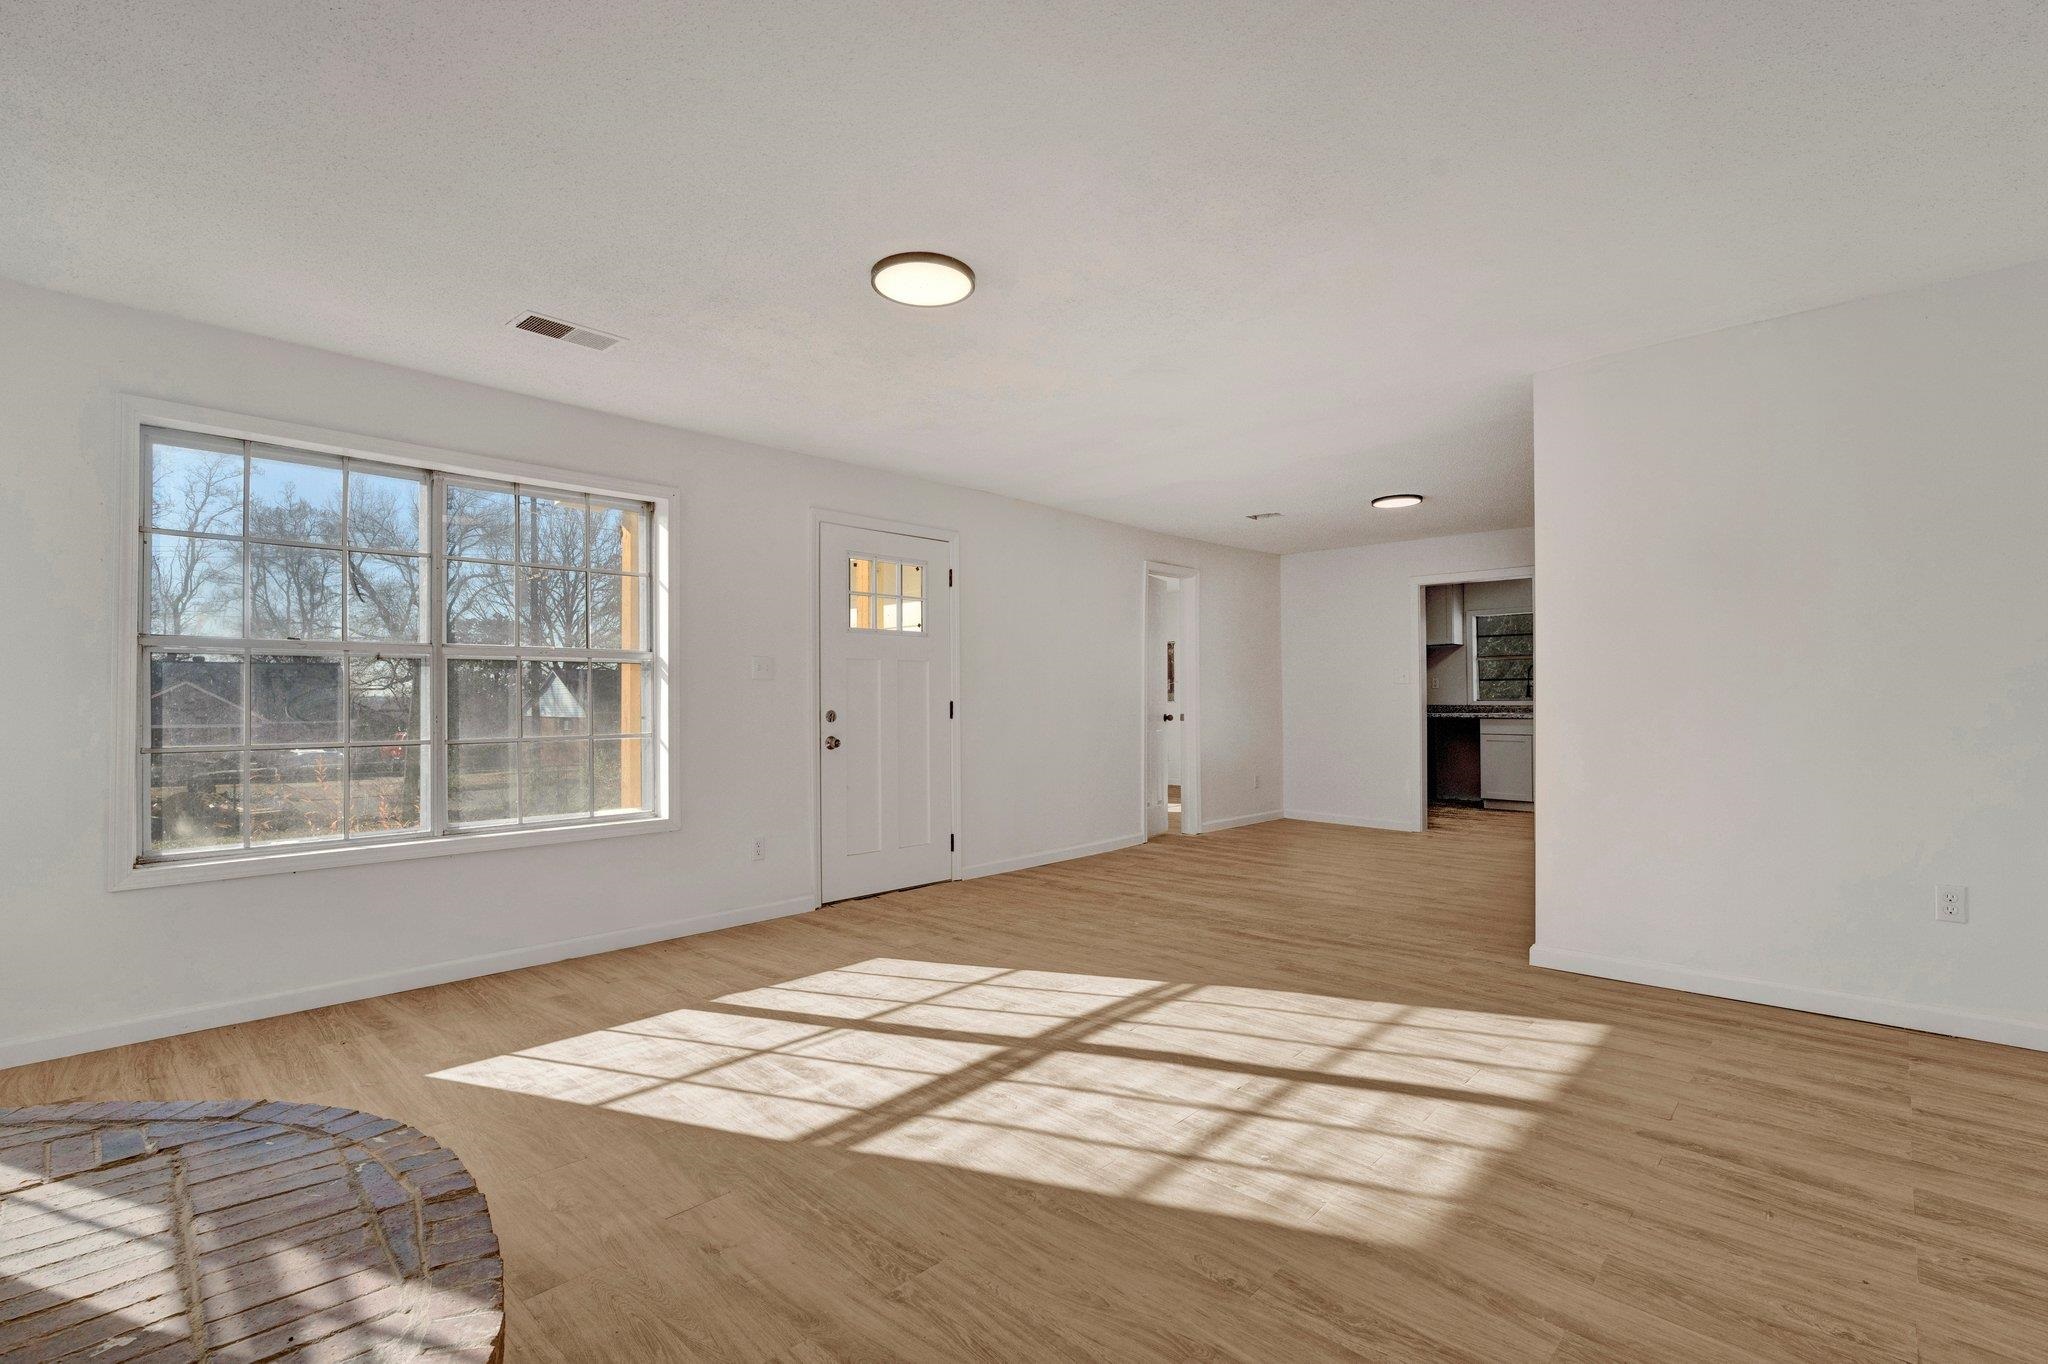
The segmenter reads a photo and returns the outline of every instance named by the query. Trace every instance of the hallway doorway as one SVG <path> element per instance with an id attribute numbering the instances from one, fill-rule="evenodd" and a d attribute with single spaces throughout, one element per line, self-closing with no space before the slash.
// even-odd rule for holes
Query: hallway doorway
<path id="1" fill-rule="evenodd" d="M 1198 675 L 1197 628 L 1198 579 L 1193 569 L 1150 563 L 1146 564 L 1143 622 L 1144 650 L 1144 831 L 1147 838 L 1199 833 L 1199 749 L 1195 699 Z"/>

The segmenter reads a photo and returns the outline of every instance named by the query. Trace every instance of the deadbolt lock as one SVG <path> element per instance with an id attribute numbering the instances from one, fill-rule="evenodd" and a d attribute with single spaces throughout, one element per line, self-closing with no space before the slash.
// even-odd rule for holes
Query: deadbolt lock
<path id="1" fill-rule="evenodd" d="M 836 721 L 836 710 L 826 710 L 824 718 L 827 723 L 832 723 Z"/>

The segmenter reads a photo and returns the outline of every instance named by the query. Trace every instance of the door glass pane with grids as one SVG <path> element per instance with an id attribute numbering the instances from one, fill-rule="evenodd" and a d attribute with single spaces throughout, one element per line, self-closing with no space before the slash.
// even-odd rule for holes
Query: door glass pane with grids
<path id="1" fill-rule="evenodd" d="M 849 558 L 849 629 L 919 634 L 924 628 L 924 600 L 925 565 L 915 562 L 856 555 Z"/>

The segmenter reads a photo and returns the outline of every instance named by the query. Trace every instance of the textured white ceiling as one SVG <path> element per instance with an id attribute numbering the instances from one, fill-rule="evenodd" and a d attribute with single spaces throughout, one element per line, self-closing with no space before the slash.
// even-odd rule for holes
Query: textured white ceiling
<path id="1" fill-rule="evenodd" d="M 178 4 L 6 0 L 0 22 L 0 275 L 600 408 L 938 478 L 1228 543 L 1283 550 L 1525 524 L 1531 519 L 1529 374 L 1607 351 L 2048 254 L 2048 3 L 1965 0 L 1449 0 L 1026 2 L 562 0 L 185 0 Z M 972 263 L 981 285 L 967 304 L 928 312 L 885 304 L 868 289 L 867 265 L 897 250 L 944 250 Z M 627 337 L 601 355 L 507 329 L 528 308 Z M 1370 513 L 1370 495 L 1413 488 L 1432 499 L 1411 513 Z"/>

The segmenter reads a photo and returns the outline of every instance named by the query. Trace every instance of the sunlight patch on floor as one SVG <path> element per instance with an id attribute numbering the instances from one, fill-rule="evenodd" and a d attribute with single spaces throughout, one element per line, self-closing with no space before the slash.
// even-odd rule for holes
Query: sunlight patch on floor
<path id="1" fill-rule="evenodd" d="M 1389 1244 L 1419 1244 L 1491 1161 L 1516 1145 L 1606 1036 L 1602 1025 L 1279 991 L 877 958 L 439 1072 L 435 1077 L 750 1136 L 823 1145 Z"/>

